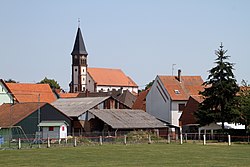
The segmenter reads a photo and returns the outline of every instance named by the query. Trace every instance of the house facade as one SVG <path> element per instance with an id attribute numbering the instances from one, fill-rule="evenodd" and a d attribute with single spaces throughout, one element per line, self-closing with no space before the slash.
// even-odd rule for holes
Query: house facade
<path id="1" fill-rule="evenodd" d="M 5 83 L 1 78 L 0 81 L 0 105 L 4 103 L 13 103 L 13 96 L 10 92 L 10 91 Z"/>
<path id="2" fill-rule="evenodd" d="M 146 97 L 146 111 L 154 116 L 159 119 L 175 127 L 179 128 L 179 119 L 185 106 L 190 95 L 198 95 L 199 91 L 203 90 L 202 83 L 204 82 L 200 76 L 181 76 L 181 71 L 179 71 L 177 76 L 156 76 L 155 80 Z"/>

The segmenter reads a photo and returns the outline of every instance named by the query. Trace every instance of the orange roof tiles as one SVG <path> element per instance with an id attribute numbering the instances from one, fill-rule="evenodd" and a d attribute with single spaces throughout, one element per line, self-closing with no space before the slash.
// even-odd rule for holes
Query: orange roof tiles
<path id="1" fill-rule="evenodd" d="M 13 126 L 31 114 L 37 110 L 38 110 L 38 108 L 43 106 L 47 103 L 42 103 L 33 102 L 29 103 L 17 103 L 13 105 L 9 104 L 4 104 L 0 106 L 0 127 L 4 127 Z"/>
<path id="2" fill-rule="evenodd" d="M 201 103 L 204 101 L 204 97 L 201 95 L 191 95 L 191 99 L 192 98 L 198 102 Z"/>
<path id="3" fill-rule="evenodd" d="M 124 74 L 122 70 L 118 69 L 99 68 L 88 68 L 88 72 L 93 79 L 95 81 L 97 85 L 106 86 L 106 85 L 111 86 L 115 86 L 138 87 L 136 83 L 129 77 Z"/>
<path id="4" fill-rule="evenodd" d="M 203 81 L 201 77 L 199 76 L 181 76 L 181 82 L 179 82 L 175 76 L 159 76 L 160 79 L 164 86 L 168 92 L 172 100 L 188 100 L 189 96 L 192 95 L 198 95 L 199 93 L 199 91 L 201 91 L 204 89 L 202 85 L 203 83 Z"/>
<path id="5" fill-rule="evenodd" d="M 14 96 L 18 102 L 39 102 L 38 95 L 40 95 L 40 102 L 44 102 L 51 103 L 55 101 L 56 99 L 56 98 L 49 85 L 50 84 L 41 84 L 23 83 L 6 83 L 6 85 L 11 92 Z"/>
<path id="6" fill-rule="evenodd" d="M 79 93 L 59 93 L 60 98 L 74 98 L 78 97 Z"/>
<path id="7" fill-rule="evenodd" d="M 132 107 L 132 109 L 140 109 L 146 111 L 146 97 L 150 89 L 147 89 L 147 90 L 140 92 L 137 98 Z"/>
<path id="8" fill-rule="evenodd" d="M 200 103 L 204 100 L 202 96 L 200 95 L 192 95 L 194 96 L 190 96 L 185 107 L 179 120 L 181 122 L 182 126 L 184 125 L 193 124 L 197 124 L 197 123 L 194 113 L 198 110 L 199 106 Z"/>

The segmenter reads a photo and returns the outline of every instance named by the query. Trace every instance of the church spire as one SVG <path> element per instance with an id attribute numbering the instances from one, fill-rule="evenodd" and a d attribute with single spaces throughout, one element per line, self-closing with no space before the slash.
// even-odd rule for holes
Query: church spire
<path id="1" fill-rule="evenodd" d="M 76 36 L 74 45 L 73 50 L 71 54 L 72 55 L 83 55 L 87 56 L 88 54 L 86 50 L 82 35 L 80 27 L 78 27 L 77 34 Z"/>

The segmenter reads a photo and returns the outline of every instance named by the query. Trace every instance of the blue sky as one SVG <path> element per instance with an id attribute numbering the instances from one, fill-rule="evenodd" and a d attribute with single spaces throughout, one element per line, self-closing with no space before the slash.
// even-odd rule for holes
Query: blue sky
<path id="1" fill-rule="evenodd" d="M 88 53 L 88 67 L 120 68 L 136 82 L 139 86 L 143 86 L 152 80 L 158 75 L 172 75 L 172 64 L 176 64 L 173 73 L 177 74 L 177 69 L 181 69 L 183 75 L 201 75 L 205 81 L 208 75 L 207 71 L 214 66 L 213 62 L 216 57 L 214 53 L 222 41 L 228 52 L 231 62 L 236 63 L 234 73 L 239 84 L 242 79 L 250 81 L 249 63 L 250 29 L 250 0 L 209 0 L 205 1 L 195 0 L 155 0 L 129 0 L 123 1 L 107 0 L 103 1 L 99 0 L 80 1 L 46 0 L 41 1 L 27 0 L 20 1 L 8 0 L 1 0 L 0 5 L 0 20 L 1 24 L 0 31 L 0 78 L 7 79 L 11 78 L 20 82 L 37 82 L 46 77 L 56 79 L 65 90 L 69 90 L 68 85 L 71 79 L 71 55 L 78 24 L 77 19 L 81 20 L 81 28 Z"/>

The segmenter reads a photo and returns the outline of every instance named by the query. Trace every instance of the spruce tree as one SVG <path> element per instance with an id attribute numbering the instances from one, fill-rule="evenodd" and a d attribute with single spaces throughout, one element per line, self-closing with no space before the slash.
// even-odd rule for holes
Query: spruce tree
<path id="1" fill-rule="evenodd" d="M 234 107 L 236 104 L 235 100 L 236 94 L 239 90 L 235 77 L 233 73 L 234 67 L 233 69 L 234 64 L 229 62 L 228 60 L 230 56 L 226 56 L 227 50 L 223 50 L 223 45 L 221 44 L 220 48 L 214 52 L 217 57 L 214 62 L 216 66 L 209 70 L 209 75 L 206 81 L 203 83 L 204 87 L 204 91 L 199 93 L 204 97 L 204 101 L 200 104 L 199 109 L 195 114 L 198 122 L 202 125 L 213 123 L 222 122 L 222 128 L 224 131 L 224 122 L 232 122 L 237 114 L 234 109 Z"/>

